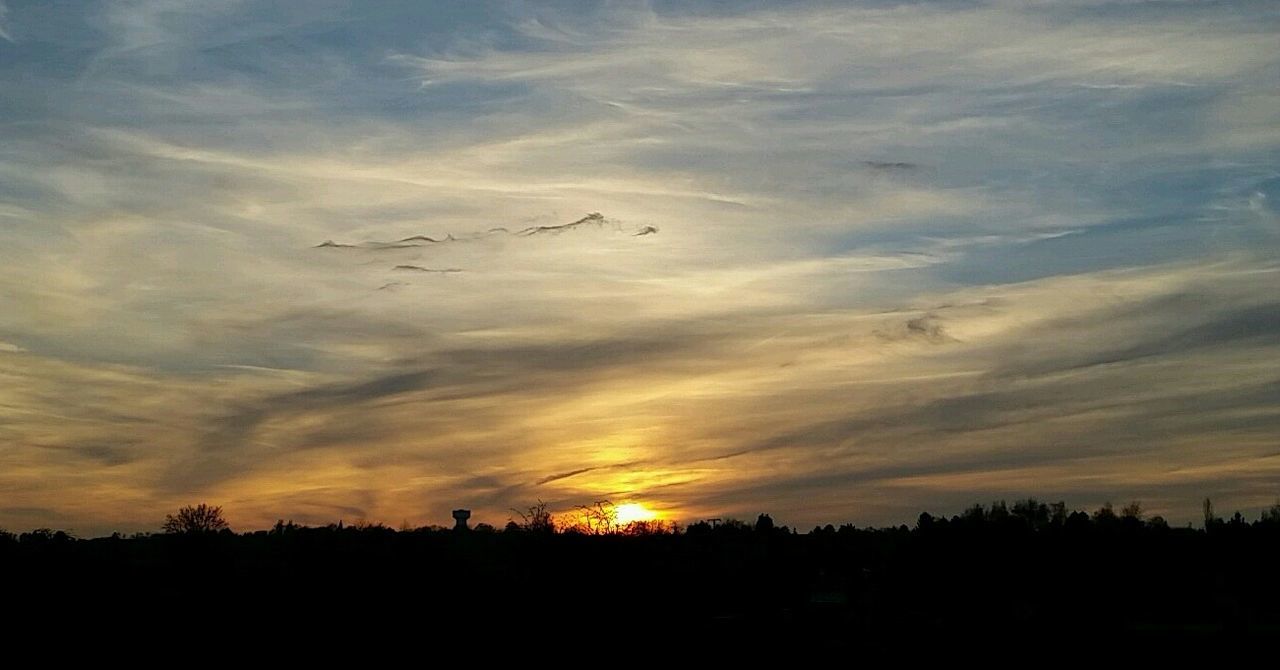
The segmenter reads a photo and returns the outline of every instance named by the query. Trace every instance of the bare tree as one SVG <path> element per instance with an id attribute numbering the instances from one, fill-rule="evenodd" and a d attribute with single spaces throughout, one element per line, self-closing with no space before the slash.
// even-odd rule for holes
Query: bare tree
<path id="1" fill-rule="evenodd" d="M 526 531 L 549 533 L 555 532 L 555 522 L 545 502 L 539 499 L 537 503 L 523 510 L 513 508 L 512 511 L 522 520 L 517 524 L 519 528 Z M 511 523 L 517 523 L 512 518 Z"/>
<path id="2" fill-rule="evenodd" d="M 222 514 L 222 508 L 218 506 L 210 506 L 202 503 L 195 506 L 186 506 L 181 508 L 176 515 L 167 515 L 162 527 L 163 532 L 175 534 L 217 532 L 229 527 Z"/>
<path id="3" fill-rule="evenodd" d="M 610 500 L 599 500 L 590 505 L 576 505 L 577 515 L 570 525 L 573 530 L 590 535 L 604 535 L 613 533 L 618 531 L 617 514 L 615 506 Z"/>

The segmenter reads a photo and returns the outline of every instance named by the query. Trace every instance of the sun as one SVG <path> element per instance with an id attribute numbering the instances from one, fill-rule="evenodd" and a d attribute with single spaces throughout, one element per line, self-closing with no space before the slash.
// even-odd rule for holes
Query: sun
<path id="1" fill-rule="evenodd" d="M 616 520 L 619 525 L 624 525 L 639 521 L 651 521 L 657 518 L 657 513 L 647 508 L 643 505 L 639 503 L 624 503 L 615 507 Z"/>

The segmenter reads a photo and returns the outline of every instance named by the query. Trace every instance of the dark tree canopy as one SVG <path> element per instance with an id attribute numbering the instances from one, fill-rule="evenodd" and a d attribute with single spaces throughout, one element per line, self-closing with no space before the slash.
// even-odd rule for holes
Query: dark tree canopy
<path id="1" fill-rule="evenodd" d="M 195 506 L 186 506 L 180 509 L 176 515 L 167 515 L 162 528 L 164 532 L 179 534 L 216 532 L 228 528 L 228 524 L 223 517 L 221 506 L 212 506 L 202 503 Z"/>

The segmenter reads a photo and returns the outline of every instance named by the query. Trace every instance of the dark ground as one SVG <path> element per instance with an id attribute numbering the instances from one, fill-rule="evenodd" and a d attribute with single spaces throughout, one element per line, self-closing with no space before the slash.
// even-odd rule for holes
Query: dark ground
<path id="1" fill-rule="evenodd" d="M 801 534 L 763 524 L 695 525 L 677 534 L 591 536 L 532 532 L 279 527 L 272 531 L 76 539 L 48 531 L 0 537 L 0 572 L 14 640 L 59 629 L 85 635 L 176 641 L 205 632 L 230 640 L 276 634 L 310 640 L 364 639 L 447 644 L 458 631 L 493 641 L 575 647 L 625 643 L 730 645 L 740 650 L 767 643 L 835 653 L 896 653 L 941 643 L 1052 648 L 1252 646 L 1280 641 L 1280 520 L 1212 522 L 1208 529 L 1173 528 L 1133 518 L 1056 514 L 1027 505 L 938 519 L 923 515 L 916 528 L 862 529 L 828 527 Z"/>

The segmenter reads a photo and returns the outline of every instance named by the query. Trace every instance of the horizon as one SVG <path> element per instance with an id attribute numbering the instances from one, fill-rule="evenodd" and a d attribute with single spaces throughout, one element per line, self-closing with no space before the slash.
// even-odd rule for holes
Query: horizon
<path id="1" fill-rule="evenodd" d="M 828 520 L 816 523 L 810 528 L 787 523 L 767 511 L 748 515 L 683 519 L 647 514 L 634 516 L 624 513 L 624 508 L 635 508 L 637 503 L 616 504 L 606 500 L 560 509 L 546 508 L 553 533 L 597 535 L 628 534 L 633 524 L 657 523 L 651 528 L 660 534 L 664 532 L 679 533 L 699 524 L 753 527 L 763 518 L 768 518 L 770 527 L 806 534 L 820 529 L 849 527 L 861 530 L 889 530 L 901 528 L 917 528 L 919 519 L 926 515 L 936 520 L 962 520 L 976 508 L 989 515 L 997 506 L 1016 516 L 1018 506 L 1025 503 L 1052 511 L 1061 504 L 1065 517 L 1085 513 L 1093 523 L 1106 511 L 1116 519 L 1133 518 L 1145 525 L 1157 525 L 1172 529 L 1192 529 L 1209 530 L 1206 514 L 1212 514 L 1217 523 L 1224 523 L 1240 518 L 1247 524 L 1274 522 L 1280 518 L 1280 498 L 1252 517 L 1239 510 L 1218 510 L 1209 499 L 1203 499 L 1199 527 L 1189 520 L 1177 523 L 1133 500 L 1118 507 L 1108 500 L 1096 509 L 1076 508 L 1063 501 L 1042 500 L 1032 497 L 1010 501 L 1003 499 L 969 504 L 962 509 L 948 513 L 940 510 L 922 509 L 913 519 L 887 524 L 859 524 L 849 520 Z M 398 525 L 375 519 L 338 519 L 323 523 L 297 523 L 293 518 L 279 517 L 266 527 L 238 528 L 230 521 L 222 528 L 237 535 L 263 532 L 285 525 L 292 528 L 379 528 L 399 532 L 456 530 L 452 524 L 430 522 L 413 525 L 405 519 Z M 168 530 L 162 522 L 152 526 L 92 534 L 79 533 L 73 528 L 38 527 L 25 529 L 0 527 L 0 533 L 64 532 L 73 539 L 94 539 L 191 532 L 187 530 Z M 505 520 L 495 522 L 474 516 L 465 508 L 468 531 L 479 531 L 483 525 L 493 532 L 504 532 L 513 524 L 527 532 L 529 521 L 525 516 L 537 507 L 530 506 L 523 509 L 511 509 Z M 218 518 L 228 521 L 228 513 L 219 506 L 200 503 L 200 507 L 211 507 Z M 596 527 L 607 516 L 607 525 Z M 196 505 L 186 505 L 183 510 L 194 509 Z M 601 510 L 592 516 L 592 507 Z"/>
<path id="2" fill-rule="evenodd" d="M 386 6 L 331 0 L 286 6 L 261 1 L 68 4 L 0 0 L 0 424 L 0 529 L 61 528 L 94 535 L 154 530 L 167 513 L 198 501 L 224 507 L 232 527 L 267 528 L 281 517 L 311 526 L 356 519 L 427 525 L 464 506 L 480 521 L 544 499 L 556 511 L 607 499 L 665 519 L 752 518 L 766 510 L 782 525 L 804 528 L 841 518 L 860 527 L 911 524 L 919 512 L 1030 498 L 1071 501 L 1086 510 L 1138 501 L 1176 527 L 1200 520 L 1203 499 L 1253 520 L 1280 498 L 1280 3 L 1254 0 L 1213 3 L 995 0 L 972 2 L 437 2 Z"/>

